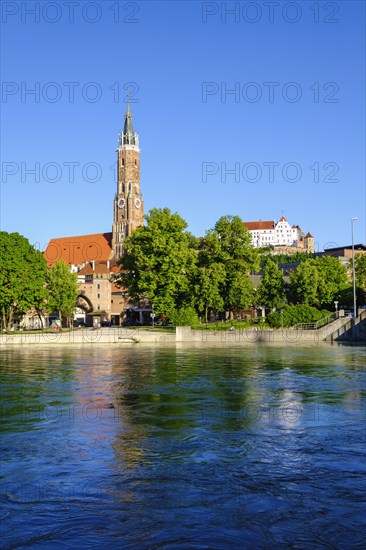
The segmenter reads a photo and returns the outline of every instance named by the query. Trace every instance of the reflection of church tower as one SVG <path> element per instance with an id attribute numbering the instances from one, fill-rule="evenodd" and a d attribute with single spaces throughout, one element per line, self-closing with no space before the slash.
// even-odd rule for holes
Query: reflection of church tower
<path id="1" fill-rule="evenodd" d="M 125 237 L 130 235 L 135 228 L 143 224 L 144 207 L 140 189 L 140 155 L 138 135 L 134 132 L 132 122 L 132 115 L 129 103 L 125 115 L 125 120 L 123 132 L 119 137 L 117 161 L 118 165 L 117 172 L 118 176 L 117 185 L 117 192 L 114 201 L 114 218 L 112 230 L 112 240 L 113 258 L 118 259 L 123 253 L 123 245 Z"/>

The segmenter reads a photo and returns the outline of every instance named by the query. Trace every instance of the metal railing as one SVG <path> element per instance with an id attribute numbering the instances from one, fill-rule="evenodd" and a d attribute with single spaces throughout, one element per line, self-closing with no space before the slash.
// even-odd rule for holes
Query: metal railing
<path id="1" fill-rule="evenodd" d="M 337 311 L 315 322 L 307 323 L 299 323 L 294 326 L 293 329 L 298 330 L 318 330 L 338 319 L 339 319 L 339 311 Z"/>

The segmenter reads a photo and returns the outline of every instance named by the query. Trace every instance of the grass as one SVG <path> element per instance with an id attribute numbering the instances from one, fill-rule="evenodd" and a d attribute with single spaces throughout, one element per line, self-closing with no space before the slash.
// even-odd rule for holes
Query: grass
<path id="1" fill-rule="evenodd" d="M 241 321 L 220 321 L 212 323 L 208 323 L 207 325 L 204 323 L 193 326 L 192 328 L 196 330 L 204 330 L 223 331 L 227 331 L 233 326 L 235 330 L 241 330 L 250 328 L 255 327 L 261 327 L 266 326 L 265 323 L 255 320 L 254 322 L 249 319 Z"/>

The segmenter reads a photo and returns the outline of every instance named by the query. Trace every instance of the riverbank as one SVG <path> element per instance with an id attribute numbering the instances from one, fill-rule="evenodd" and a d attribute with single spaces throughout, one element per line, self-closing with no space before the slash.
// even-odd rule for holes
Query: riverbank
<path id="1" fill-rule="evenodd" d="M 255 343 L 304 344 L 315 344 L 325 341 L 337 341 L 342 334 L 342 340 L 366 343 L 361 328 L 361 324 L 357 320 L 339 319 L 318 330 L 305 330 L 290 328 L 279 329 L 257 328 L 230 330 L 225 331 L 193 330 L 189 327 L 176 327 L 175 332 L 168 332 L 150 329 L 117 327 L 94 330 L 84 328 L 68 332 L 56 333 L 42 332 L 34 333 L 4 333 L 0 335 L 0 346 L 37 345 L 93 345 L 97 344 L 120 345 L 152 344 L 201 343 L 206 345 L 215 344 L 232 344 L 245 345 Z"/>

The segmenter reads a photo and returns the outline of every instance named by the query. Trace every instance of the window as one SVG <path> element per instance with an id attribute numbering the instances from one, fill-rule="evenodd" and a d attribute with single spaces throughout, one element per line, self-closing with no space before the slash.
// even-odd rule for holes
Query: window
<path id="1" fill-rule="evenodd" d="M 98 292 L 97 296 L 98 300 L 100 298 L 100 294 Z"/>
<path id="2" fill-rule="evenodd" d="M 97 284 L 97 289 L 100 289 L 100 284 Z"/>
<path id="3" fill-rule="evenodd" d="M 100 310 L 100 304 L 97 305 L 97 310 Z"/>

